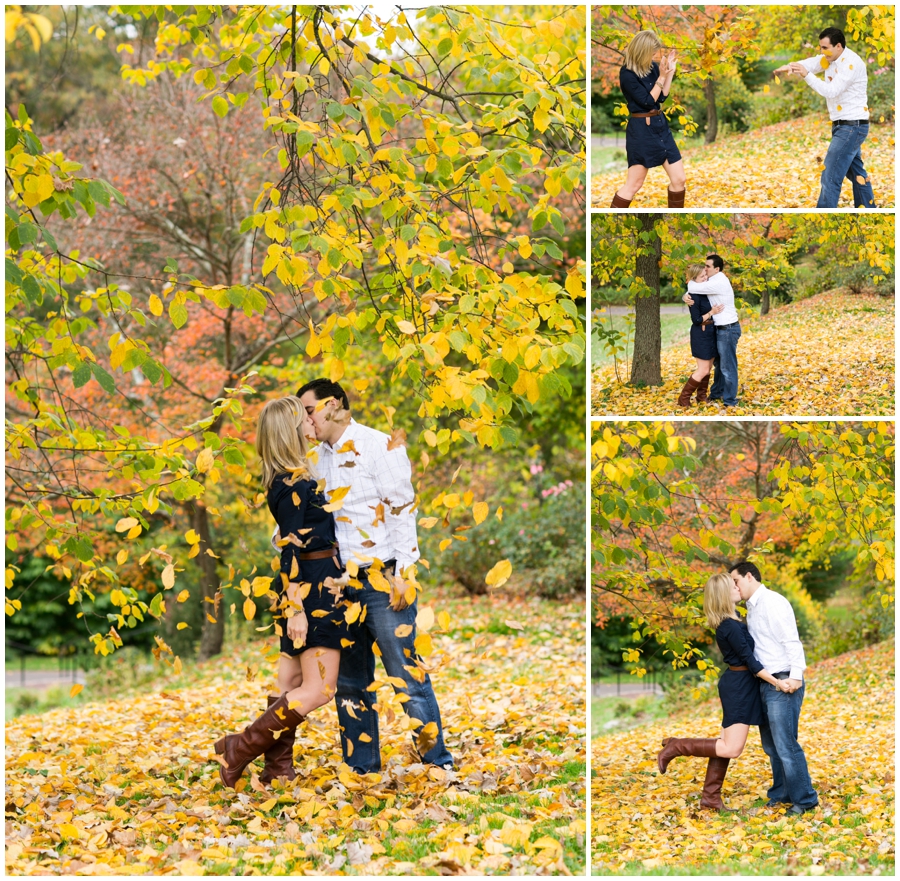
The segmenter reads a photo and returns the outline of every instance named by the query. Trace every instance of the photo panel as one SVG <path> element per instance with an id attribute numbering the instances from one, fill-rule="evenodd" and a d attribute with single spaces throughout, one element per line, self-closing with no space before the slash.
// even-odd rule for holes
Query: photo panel
<path id="1" fill-rule="evenodd" d="M 627 211 L 592 214 L 591 297 L 591 413 L 595 416 L 641 417 L 668 416 L 719 418 L 738 416 L 883 416 L 895 413 L 894 215 L 882 213 L 655 213 Z"/>
<path id="2" fill-rule="evenodd" d="M 591 539 L 592 579 L 591 678 L 591 872 L 596 875 L 891 874 L 894 868 L 894 423 L 890 421 L 774 421 L 760 420 L 596 422 L 591 435 Z"/>
<path id="3" fill-rule="evenodd" d="M 894 137 L 894 6 L 762 5 L 758 6 L 592 5 L 591 10 L 591 208 L 640 209 L 681 208 L 730 209 L 892 208 L 895 204 Z"/>

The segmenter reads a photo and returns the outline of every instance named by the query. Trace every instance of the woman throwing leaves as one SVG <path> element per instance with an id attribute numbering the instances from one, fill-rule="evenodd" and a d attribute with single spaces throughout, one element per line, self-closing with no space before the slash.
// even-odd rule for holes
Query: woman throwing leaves
<path id="1" fill-rule="evenodd" d="M 634 37 L 626 48 L 624 56 L 625 63 L 620 70 L 620 84 L 630 115 L 626 130 L 626 149 L 628 168 L 626 183 L 615 193 L 611 204 L 612 208 L 627 208 L 643 184 L 649 169 L 662 165 L 669 178 L 668 208 L 684 208 L 686 180 L 682 158 L 661 108 L 662 103 L 667 99 L 676 69 L 676 50 L 662 56 L 660 65 L 653 61 L 654 54 L 663 48 L 660 38 L 653 31 L 641 31 Z"/>
<path id="2" fill-rule="evenodd" d="M 722 733 L 720 738 L 665 738 L 657 759 L 660 772 L 665 774 L 669 763 L 675 756 L 695 756 L 709 758 L 700 806 L 727 811 L 721 799 L 721 790 L 730 759 L 738 757 L 743 751 L 751 725 L 758 725 L 764 720 L 758 678 L 784 691 L 786 680 L 777 679 L 763 667 L 753 654 L 754 641 L 735 609 L 735 604 L 740 598 L 740 592 L 729 575 L 719 574 L 709 578 L 704 590 L 704 612 L 728 667 L 719 682 L 718 688 L 723 710 Z"/>
<path id="3" fill-rule="evenodd" d="M 293 749 L 296 728 L 305 720 L 307 714 L 330 701 L 335 694 L 342 644 L 349 634 L 339 600 L 341 583 L 334 578 L 341 573 L 333 514 L 328 512 L 307 458 L 307 438 L 315 434 L 305 409 L 297 398 L 290 396 L 268 402 L 259 416 L 256 447 L 263 464 L 263 481 L 268 493 L 268 507 L 277 521 L 281 538 L 281 585 L 279 607 L 286 625 L 276 624 L 281 640 L 277 695 L 270 695 L 268 709 L 241 733 L 226 736 L 215 744 L 215 752 L 222 757 L 220 772 L 223 783 L 233 787 L 251 761 L 265 753 L 265 768 L 259 780 L 266 783 L 278 777 L 294 780 Z"/>

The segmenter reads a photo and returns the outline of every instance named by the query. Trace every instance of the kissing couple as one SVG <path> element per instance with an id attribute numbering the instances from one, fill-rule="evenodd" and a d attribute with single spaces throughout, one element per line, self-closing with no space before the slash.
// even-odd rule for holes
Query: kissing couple
<path id="1" fill-rule="evenodd" d="M 768 808 L 787 804 L 789 814 L 799 815 L 818 806 L 818 796 L 812 785 L 804 752 L 798 741 L 798 725 L 805 689 L 803 675 L 806 667 L 804 651 L 798 633 L 794 612 L 787 598 L 763 586 L 759 570 L 754 563 L 744 561 L 732 567 L 729 574 L 714 574 L 704 587 L 704 613 L 728 668 L 717 684 L 723 712 L 721 737 L 715 738 L 665 738 L 657 759 L 660 772 L 665 774 L 670 761 L 677 756 L 696 756 L 709 758 L 700 806 L 725 811 L 720 793 L 730 760 L 741 756 L 751 725 L 758 725 L 762 746 L 770 761 L 773 780 L 768 792 Z M 747 610 L 746 625 L 739 617 L 735 605 L 744 600 Z"/>
<path id="2" fill-rule="evenodd" d="M 353 421 L 347 394 L 338 383 L 318 378 L 302 386 L 295 395 L 268 401 L 259 415 L 256 443 L 268 505 L 277 525 L 272 541 L 281 558 L 275 631 L 281 640 L 277 687 L 268 699 L 268 708 L 242 732 L 222 737 L 215 745 L 223 784 L 234 787 L 251 761 L 264 754 L 263 783 L 296 779 L 293 758 L 295 731 L 309 713 L 335 699 L 344 763 L 360 774 L 381 771 L 377 704 L 371 686 L 375 677 L 375 643 L 392 686 L 405 700 L 403 708 L 413 722 L 413 744 L 420 761 L 452 771 L 454 762 L 444 744 L 440 713 L 431 683 L 415 649 L 417 610 L 415 564 L 419 557 L 416 527 L 416 499 L 407 451 L 386 434 Z M 336 519 L 328 500 L 343 502 Z M 359 609 L 358 617 L 347 613 L 351 604 Z"/>

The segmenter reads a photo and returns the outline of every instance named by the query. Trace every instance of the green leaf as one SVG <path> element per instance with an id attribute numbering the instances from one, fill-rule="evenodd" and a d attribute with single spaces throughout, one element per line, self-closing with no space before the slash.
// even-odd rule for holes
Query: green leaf
<path id="1" fill-rule="evenodd" d="M 14 148 L 19 143 L 19 134 L 17 129 L 13 128 L 6 128 L 5 137 L 5 149 L 8 151 Z"/>
<path id="2" fill-rule="evenodd" d="M 72 372 L 72 378 L 74 387 L 79 388 L 85 385 L 90 380 L 91 374 L 90 364 L 81 361 Z"/>
<path id="3" fill-rule="evenodd" d="M 412 225 L 406 224 L 401 227 L 400 232 L 401 241 L 408 242 L 416 236 L 416 229 Z"/>
<path id="4" fill-rule="evenodd" d="M 175 328 L 178 329 L 182 327 L 186 322 L 188 317 L 188 313 L 185 305 L 174 300 L 170 303 L 169 310 L 169 316 Z"/>
<path id="5" fill-rule="evenodd" d="M 212 100 L 212 109 L 220 118 L 224 118 L 228 114 L 229 106 L 227 99 L 221 95 L 217 95 Z"/>
<path id="6" fill-rule="evenodd" d="M 114 393 L 116 389 L 114 380 L 104 369 L 97 364 L 92 362 L 90 368 L 92 373 L 102 388 L 110 394 Z"/>

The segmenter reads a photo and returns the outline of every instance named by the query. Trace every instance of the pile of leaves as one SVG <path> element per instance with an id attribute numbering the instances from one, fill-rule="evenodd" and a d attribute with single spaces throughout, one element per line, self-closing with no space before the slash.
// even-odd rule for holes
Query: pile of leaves
<path id="1" fill-rule="evenodd" d="M 818 198 L 823 160 L 831 139 L 831 126 L 825 114 L 821 113 L 769 126 L 743 134 L 721 138 L 712 144 L 682 150 L 687 176 L 687 208 L 792 208 L 815 207 Z M 862 148 L 863 160 L 871 180 L 877 207 L 892 207 L 894 203 L 894 139 L 892 126 L 873 125 Z M 666 207 L 668 178 L 662 168 L 650 170 L 644 185 L 631 204 L 633 208 Z M 624 171 L 603 173 L 592 177 L 591 192 L 592 208 L 606 208 L 625 179 Z M 853 207 L 852 189 L 845 181 L 838 207 Z"/>
<path id="2" fill-rule="evenodd" d="M 655 764 L 662 736 L 717 737 L 722 715 L 717 699 L 667 721 L 592 741 L 592 866 L 594 873 L 687 874 L 826 874 L 894 874 L 894 645 L 892 640 L 818 663 L 807 669 L 807 687 L 800 723 L 800 737 L 820 807 L 800 817 L 787 816 L 785 809 L 764 807 L 772 773 L 754 727 L 743 755 L 731 762 L 723 790 L 724 801 L 738 813 L 722 814 L 699 809 L 699 798 L 707 760 L 676 757 L 663 777 Z"/>
<path id="3" fill-rule="evenodd" d="M 881 415 L 894 413 L 894 300 L 836 290 L 773 310 L 768 315 L 742 320 L 742 337 L 738 347 L 740 406 L 727 410 L 728 415 L 767 415 L 818 416 L 839 413 L 845 415 Z M 663 386 L 639 388 L 627 384 L 629 364 L 610 365 L 595 370 L 592 383 L 592 412 L 597 415 L 659 416 L 676 415 L 721 416 L 727 411 L 718 404 L 686 409 L 677 406 L 678 393 L 695 367 L 689 344 L 689 318 L 685 317 L 685 339 L 662 353 Z"/>
<path id="4" fill-rule="evenodd" d="M 16 719 L 7 725 L 7 874 L 579 874 L 584 872 L 585 808 L 585 695 L 583 605 L 499 597 L 440 601 L 453 623 L 432 627 L 434 682 L 448 746 L 458 766 L 452 773 L 421 764 L 412 750 L 405 716 L 379 665 L 383 773 L 357 776 L 342 763 L 333 703 L 319 710 L 298 732 L 295 764 L 300 775 L 293 783 L 268 789 L 258 782 L 261 760 L 245 772 L 242 792 L 222 787 L 212 745 L 223 734 L 239 730 L 262 710 L 275 673 L 255 645 L 181 674 L 163 690 Z"/>

